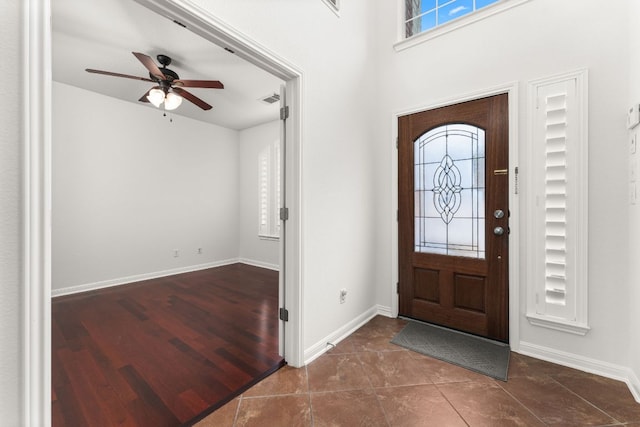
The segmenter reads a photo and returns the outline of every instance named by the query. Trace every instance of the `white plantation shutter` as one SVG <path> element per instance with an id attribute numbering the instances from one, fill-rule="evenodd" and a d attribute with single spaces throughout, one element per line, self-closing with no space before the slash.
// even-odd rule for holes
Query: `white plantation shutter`
<path id="1" fill-rule="evenodd" d="M 278 239 L 280 232 L 279 207 L 280 209 L 280 145 L 278 139 L 264 148 L 260 153 L 258 161 L 259 175 L 259 231 L 258 233 L 261 238 Z"/>
<path id="2" fill-rule="evenodd" d="M 588 331 L 587 318 L 587 137 L 586 71 L 533 82 L 530 84 L 531 112 L 531 155 L 529 160 L 532 173 L 532 240 L 534 251 L 527 315 L 530 323 L 583 335 Z"/>
<path id="3" fill-rule="evenodd" d="M 259 235 L 269 235 L 269 175 L 270 155 L 269 146 L 260 153 L 259 160 Z"/>

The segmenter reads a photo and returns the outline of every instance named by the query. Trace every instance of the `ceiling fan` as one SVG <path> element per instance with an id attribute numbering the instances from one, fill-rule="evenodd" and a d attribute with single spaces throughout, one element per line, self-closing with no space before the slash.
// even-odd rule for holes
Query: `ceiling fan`
<path id="1" fill-rule="evenodd" d="M 206 102 L 184 89 L 184 87 L 203 88 L 223 89 L 224 85 L 220 81 L 214 80 L 188 80 L 180 79 L 177 73 L 165 67 L 167 67 L 173 61 L 169 56 L 161 54 L 157 55 L 157 59 L 161 66 L 160 68 L 155 64 L 152 58 L 142 53 L 136 52 L 132 52 L 135 57 L 146 67 L 149 72 L 149 78 L 99 70 L 91 69 L 86 69 L 87 72 L 150 82 L 157 85 L 148 90 L 139 100 L 142 102 L 150 102 L 155 106 L 159 108 L 163 103 L 166 110 L 172 110 L 178 107 L 181 103 L 183 98 L 189 101 L 204 110 L 208 110 L 213 107 Z"/>

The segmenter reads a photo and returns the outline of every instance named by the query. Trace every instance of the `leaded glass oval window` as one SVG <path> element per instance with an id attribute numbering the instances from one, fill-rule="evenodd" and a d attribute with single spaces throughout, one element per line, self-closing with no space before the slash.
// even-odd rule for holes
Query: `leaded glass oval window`
<path id="1" fill-rule="evenodd" d="M 418 252 L 478 258 L 485 259 L 485 133 L 483 129 L 468 124 L 448 124 L 430 130 L 418 138 L 414 143 L 414 155 L 415 251 Z"/>

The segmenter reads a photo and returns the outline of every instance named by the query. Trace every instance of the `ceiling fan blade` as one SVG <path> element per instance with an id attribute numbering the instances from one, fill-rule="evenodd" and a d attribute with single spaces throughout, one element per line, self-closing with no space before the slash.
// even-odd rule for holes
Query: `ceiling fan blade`
<path id="1" fill-rule="evenodd" d="M 208 110 L 213 107 L 207 103 L 189 92 L 185 90 L 175 86 L 172 90 L 177 94 L 191 102 L 199 107 L 204 110 Z"/>
<path id="2" fill-rule="evenodd" d="M 150 102 L 148 98 L 148 96 L 151 90 L 160 88 L 160 86 L 155 86 L 151 88 L 139 99 L 140 102 L 144 102 L 148 103 Z"/>
<path id="3" fill-rule="evenodd" d="M 135 76 L 124 74 L 92 69 L 86 69 L 87 72 L 92 73 L 105 75 L 132 79 L 139 80 L 149 82 L 153 82 L 153 80 L 147 78 Z"/>
<path id="4" fill-rule="evenodd" d="M 160 70 L 155 63 L 151 57 L 142 53 L 136 52 L 132 52 L 135 57 L 146 67 L 151 74 L 161 80 L 167 80 L 167 78 Z"/>
<path id="5" fill-rule="evenodd" d="M 176 80 L 172 83 L 182 87 L 206 88 L 223 89 L 224 85 L 220 81 L 214 80 Z"/>

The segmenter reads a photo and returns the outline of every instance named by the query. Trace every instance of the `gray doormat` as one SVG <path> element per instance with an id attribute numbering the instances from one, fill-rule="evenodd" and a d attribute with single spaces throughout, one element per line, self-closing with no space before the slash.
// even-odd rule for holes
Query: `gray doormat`
<path id="1" fill-rule="evenodd" d="M 507 376 L 510 354 L 510 348 L 507 344 L 433 325 L 414 321 L 410 321 L 390 342 L 411 350 L 503 381 L 507 381 Z"/>

